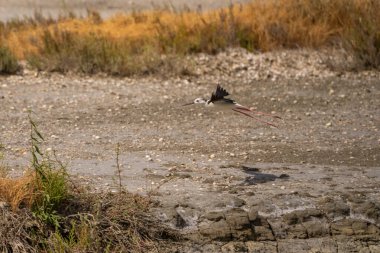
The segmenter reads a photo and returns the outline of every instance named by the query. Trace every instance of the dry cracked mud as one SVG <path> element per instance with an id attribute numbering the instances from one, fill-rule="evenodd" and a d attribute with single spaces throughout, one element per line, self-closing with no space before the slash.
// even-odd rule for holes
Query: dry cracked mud
<path id="1" fill-rule="evenodd" d="M 30 160 L 28 149 L 29 131 L 27 112 L 31 108 L 41 131 L 47 140 L 42 149 L 49 153 L 55 150 L 59 159 L 66 162 L 70 173 L 99 190 L 106 189 L 115 190 L 115 146 L 120 142 L 123 185 L 130 191 L 151 195 L 159 203 L 152 211 L 164 222 L 179 230 L 186 240 L 167 246 L 171 252 L 380 252 L 380 73 L 376 71 L 358 72 L 332 71 L 330 65 L 346 63 L 346 58 L 338 52 L 286 51 L 262 54 L 249 53 L 239 50 L 230 50 L 215 56 L 199 55 L 190 57 L 188 61 L 192 63 L 191 75 L 178 77 L 165 77 L 115 78 L 102 76 L 90 77 L 41 73 L 37 75 L 29 71 L 14 76 L 0 77 L 0 142 L 5 146 L 6 162 L 14 175 L 20 174 Z M 241 104 L 281 116 L 284 121 L 277 121 L 278 128 L 272 128 L 246 117 L 226 112 L 220 113 L 200 107 L 181 107 L 183 103 L 190 102 L 196 97 L 210 95 L 218 82 Z M 330 57 L 336 54 L 341 57 L 339 61 Z"/>

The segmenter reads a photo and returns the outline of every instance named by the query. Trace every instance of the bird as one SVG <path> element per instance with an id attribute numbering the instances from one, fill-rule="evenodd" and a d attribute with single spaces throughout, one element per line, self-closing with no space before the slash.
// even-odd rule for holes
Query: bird
<path id="1" fill-rule="evenodd" d="M 281 117 L 274 115 L 254 110 L 242 105 L 238 103 L 232 99 L 226 97 L 230 95 L 227 91 L 218 84 L 215 91 L 211 95 L 210 99 L 196 98 L 193 102 L 182 105 L 185 106 L 196 104 L 204 104 L 208 108 L 214 108 L 218 110 L 231 110 L 238 113 L 242 114 L 255 120 L 270 126 L 278 128 L 276 127 L 278 126 L 274 124 L 256 117 L 256 115 L 261 116 L 265 116 L 277 119 L 282 119 Z"/>

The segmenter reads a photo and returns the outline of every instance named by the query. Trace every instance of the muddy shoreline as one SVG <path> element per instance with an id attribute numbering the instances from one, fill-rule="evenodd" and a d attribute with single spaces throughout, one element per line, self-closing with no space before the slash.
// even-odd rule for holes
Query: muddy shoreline
<path id="1" fill-rule="evenodd" d="M 69 172 L 99 190 L 114 189 L 115 161 L 115 146 L 120 142 L 123 184 L 128 190 L 151 196 L 160 203 L 153 211 L 156 216 L 182 233 L 189 241 L 173 244 L 179 252 L 358 252 L 380 252 L 380 135 L 380 73 L 375 71 L 357 73 L 331 70 L 326 60 L 331 53 L 308 51 L 286 51 L 263 54 L 253 54 L 238 50 L 231 50 L 216 56 L 198 55 L 188 60 L 194 63 L 191 75 L 176 77 L 160 77 L 116 78 L 103 76 L 87 77 L 42 73 L 38 75 L 31 70 L 19 75 L 0 78 L 0 142 L 5 146 L 6 162 L 12 169 L 11 174 L 19 175 L 29 162 L 27 111 L 32 109 L 41 131 L 48 141 L 42 146 L 46 153 L 56 149 L 58 158 L 67 163 Z M 208 111 L 201 107 L 185 109 L 181 105 L 197 97 L 210 95 L 217 83 L 221 83 L 240 103 L 262 111 L 281 115 L 285 121 L 278 122 L 279 128 L 272 128 L 238 115 Z"/>

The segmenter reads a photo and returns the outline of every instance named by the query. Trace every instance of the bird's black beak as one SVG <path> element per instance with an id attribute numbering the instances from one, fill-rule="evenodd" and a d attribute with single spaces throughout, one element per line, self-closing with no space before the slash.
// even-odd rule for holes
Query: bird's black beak
<path id="1" fill-rule="evenodd" d="M 183 104 L 182 106 L 186 106 L 194 104 L 194 102 L 190 102 L 192 103 Z"/>

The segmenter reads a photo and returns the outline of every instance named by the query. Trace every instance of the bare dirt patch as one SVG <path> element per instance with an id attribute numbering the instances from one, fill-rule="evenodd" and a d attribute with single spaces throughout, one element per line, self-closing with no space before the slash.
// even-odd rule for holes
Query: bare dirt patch
<path id="1" fill-rule="evenodd" d="M 161 220 L 182 232 L 191 242 L 177 247 L 184 252 L 196 252 L 200 250 L 215 252 L 256 252 L 261 249 L 267 252 L 304 252 L 317 249 L 323 252 L 346 252 L 348 248 L 377 252 L 379 243 L 380 211 L 379 207 L 380 163 L 379 133 L 380 119 L 380 74 L 375 71 L 354 73 L 331 71 L 325 62 L 332 53 L 305 51 L 287 51 L 256 55 L 237 50 L 231 50 L 216 56 L 200 55 L 191 58 L 194 68 L 191 75 L 166 79 L 158 77 L 134 78 L 87 77 L 26 73 L 20 76 L 0 77 L 0 142 L 5 146 L 6 162 L 18 174 L 29 163 L 27 110 L 31 109 L 38 115 L 41 131 L 49 138 L 44 150 L 56 149 L 60 159 L 68 162 L 69 171 L 83 180 L 83 184 L 94 184 L 98 189 L 113 188 L 115 146 L 120 142 L 123 184 L 131 191 L 154 196 L 161 204 L 153 211 Z M 238 115 L 206 111 L 203 107 L 185 108 L 180 105 L 191 101 L 196 97 L 209 95 L 220 82 L 238 102 L 262 111 L 273 112 L 285 118 L 277 130 Z"/>

